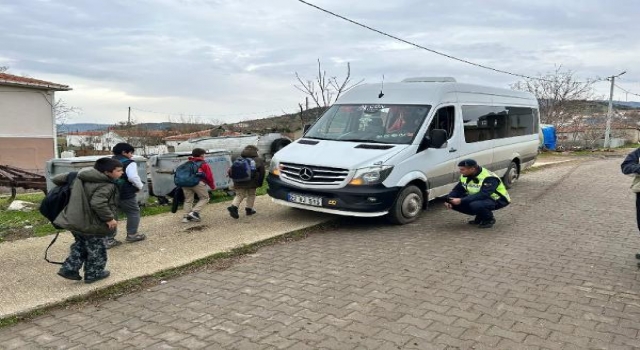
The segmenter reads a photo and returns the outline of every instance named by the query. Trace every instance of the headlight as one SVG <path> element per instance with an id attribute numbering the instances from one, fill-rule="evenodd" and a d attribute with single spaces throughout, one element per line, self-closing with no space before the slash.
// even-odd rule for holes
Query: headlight
<path id="1" fill-rule="evenodd" d="M 270 160 L 269 171 L 270 173 L 276 176 L 279 176 L 280 174 L 280 165 L 278 161 L 272 158 L 271 162 Z"/>
<path id="2" fill-rule="evenodd" d="M 359 186 L 362 185 L 372 185 L 381 183 L 388 177 L 392 170 L 394 166 L 390 166 L 378 166 L 362 168 L 357 170 L 353 178 L 349 183 L 349 185 Z"/>

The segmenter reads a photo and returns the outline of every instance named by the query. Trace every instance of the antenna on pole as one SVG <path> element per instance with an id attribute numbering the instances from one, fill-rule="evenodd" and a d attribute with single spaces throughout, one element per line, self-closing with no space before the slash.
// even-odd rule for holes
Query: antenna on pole
<path id="1" fill-rule="evenodd" d="M 378 98 L 382 98 L 384 95 L 383 91 L 384 83 L 384 73 L 382 76 L 381 89 L 380 94 L 379 92 Z"/>

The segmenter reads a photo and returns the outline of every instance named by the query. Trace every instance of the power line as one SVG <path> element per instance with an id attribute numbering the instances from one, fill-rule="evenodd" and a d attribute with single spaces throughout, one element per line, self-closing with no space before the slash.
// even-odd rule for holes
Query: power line
<path id="1" fill-rule="evenodd" d="M 629 91 L 623 88 L 616 84 L 614 84 L 616 88 L 620 89 L 621 90 L 627 94 L 632 95 L 639 97 L 640 97 L 640 94 L 632 92 Z"/>
<path id="2" fill-rule="evenodd" d="M 326 13 L 356 25 L 407 44 L 430 52 L 444 57 L 481 68 L 504 74 L 534 80 L 539 80 L 549 82 L 553 82 L 550 80 L 538 77 L 534 77 L 522 74 L 515 73 L 495 68 L 485 65 L 473 62 L 447 54 L 423 46 L 384 32 L 335 13 L 303 0 L 297 0 L 300 2 Z"/>

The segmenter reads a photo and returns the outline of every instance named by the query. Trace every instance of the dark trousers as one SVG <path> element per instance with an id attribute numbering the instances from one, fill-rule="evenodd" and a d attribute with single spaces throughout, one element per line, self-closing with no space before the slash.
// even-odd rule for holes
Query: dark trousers
<path id="1" fill-rule="evenodd" d="M 489 221 L 494 219 L 492 211 L 500 209 L 506 206 L 504 203 L 490 199 L 485 199 L 483 200 L 477 200 L 469 202 L 464 202 L 459 205 L 455 205 L 451 208 L 454 210 L 468 215 L 475 215 L 478 220 L 483 221 Z"/>
<path id="2" fill-rule="evenodd" d="M 86 237 L 73 233 L 75 241 L 70 247 L 70 253 L 62 266 L 62 268 L 68 271 L 78 272 L 84 266 L 85 279 L 92 279 L 97 277 L 104 271 L 107 261 L 107 253 L 103 237 Z"/>
<path id="3" fill-rule="evenodd" d="M 141 214 L 140 213 L 140 208 L 137 201 L 137 197 L 134 197 L 126 199 L 119 199 L 119 209 L 124 212 L 127 218 L 126 228 L 127 236 L 132 236 L 138 233 L 138 229 L 140 221 Z M 117 233 L 117 229 L 107 238 L 115 239 Z"/>
<path id="4" fill-rule="evenodd" d="M 636 193 L 636 207 L 637 221 L 637 225 L 640 232 L 640 193 Z"/>

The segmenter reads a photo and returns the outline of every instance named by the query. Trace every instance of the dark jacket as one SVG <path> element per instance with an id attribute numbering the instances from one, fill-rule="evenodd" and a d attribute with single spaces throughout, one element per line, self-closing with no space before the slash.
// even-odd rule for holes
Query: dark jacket
<path id="1" fill-rule="evenodd" d="M 463 182 L 458 182 L 456 186 L 451 191 L 448 196 L 452 198 L 461 198 L 461 203 L 469 203 L 477 200 L 492 199 L 491 195 L 496 192 L 496 190 L 500 184 L 500 179 L 492 177 L 486 177 L 484 180 L 483 185 L 481 189 L 478 193 L 471 195 L 468 194 L 462 183 Z M 474 175 L 467 177 L 467 181 L 477 181 L 476 176 L 482 172 L 482 168 L 478 166 L 478 172 Z M 508 202 L 502 198 L 497 201 L 502 201 L 505 206 Z"/>
<path id="2" fill-rule="evenodd" d="M 116 184 L 106 175 L 93 168 L 83 168 L 79 172 L 71 190 L 71 197 L 67 206 L 54 222 L 60 226 L 82 236 L 89 237 L 97 237 L 112 234 L 106 223 L 117 217 L 117 206 L 118 190 Z M 61 174 L 54 177 L 52 181 L 57 185 L 65 183 L 68 174 Z"/>
<path id="3" fill-rule="evenodd" d="M 623 174 L 628 175 L 640 175 L 640 147 L 634 151 L 628 154 L 624 161 L 622 162 L 621 167 Z"/>
<path id="4" fill-rule="evenodd" d="M 134 161 L 126 157 L 117 155 L 112 157 L 113 158 L 119 160 L 123 165 L 123 173 L 121 177 L 117 182 L 119 189 L 119 199 L 128 199 L 136 197 L 137 193 L 139 190 L 130 182 L 126 173 L 127 167 Z"/>
<path id="5" fill-rule="evenodd" d="M 261 187 L 263 184 L 265 176 L 265 164 L 263 160 L 258 155 L 257 149 L 252 147 L 248 147 L 243 150 L 240 156 L 244 158 L 249 158 L 253 159 L 256 165 L 256 170 L 251 181 L 245 182 L 234 183 L 233 187 L 236 189 L 255 189 Z"/>

